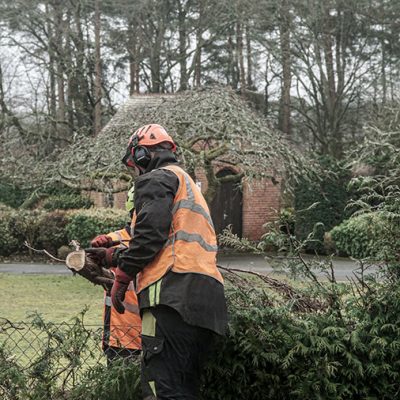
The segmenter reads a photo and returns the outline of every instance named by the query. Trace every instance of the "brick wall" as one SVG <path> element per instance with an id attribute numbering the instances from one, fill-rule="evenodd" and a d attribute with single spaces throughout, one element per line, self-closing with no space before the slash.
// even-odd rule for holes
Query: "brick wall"
<path id="1" fill-rule="evenodd" d="M 279 184 L 275 185 L 269 180 L 264 179 L 262 180 L 252 180 L 251 183 L 247 182 L 244 182 L 243 187 L 243 207 L 242 211 L 243 215 L 243 237 L 246 237 L 252 240 L 259 240 L 264 232 L 263 226 L 265 223 L 277 220 L 281 202 L 281 189 Z"/>

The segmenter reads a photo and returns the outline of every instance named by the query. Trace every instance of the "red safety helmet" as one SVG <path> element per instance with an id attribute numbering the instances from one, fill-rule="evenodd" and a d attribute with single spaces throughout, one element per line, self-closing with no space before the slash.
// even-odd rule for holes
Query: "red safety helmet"
<path id="1" fill-rule="evenodd" d="M 145 168 L 151 159 L 148 148 L 154 147 L 164 143 L 169 143 L 171 147 L 169 151 L 176 152 L 176 145 L 171 137 L 162 126 L 155 124 L 150 124 L 141 127 L 130 137 L 126 154 L 122 160 L 123 163 L 129 167 L 139 166 L 140 167 Z"/>

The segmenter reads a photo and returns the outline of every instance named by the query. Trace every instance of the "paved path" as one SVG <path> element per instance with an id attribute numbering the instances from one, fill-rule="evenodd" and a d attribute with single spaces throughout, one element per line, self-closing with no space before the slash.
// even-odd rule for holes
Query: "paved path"
<path id="1" fill-rule="evenodd" d="M 243 254 L 235 254 L 233 255 L 220 255 L 218 258 L 218 263 L 223 266 L 234 268 L 238 268 L 252 271 L 265 273 L 274 271 L 272 264 L 279 265 L 284 260 L 272 260 L 263 256 Z M 0 273 L 23 274 L 55 274 L 62 275 L 71 273 L 63 264 L 41 264 L 19 263 L 11 263 L 9 264 L 0 264 Z M 334 257 L 333 263 L 336 279 L 339 281 L 343 281 L 352 276 L 354 270 L 358 267 L 357 263 L 347 258 Z M 316 261 L 316 257 L 304 256 L 308 262 Z M 377 267 L 369 269 L 370 272 L 375 272 Z M 317 272 L 317 275 L 324 276 L 323 272 Z"/>

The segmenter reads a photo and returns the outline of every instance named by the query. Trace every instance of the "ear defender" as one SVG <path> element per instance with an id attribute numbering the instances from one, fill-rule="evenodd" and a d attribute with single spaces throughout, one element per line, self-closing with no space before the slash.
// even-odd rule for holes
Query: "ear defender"
<path id="1" fill-rule="evenodd" d="M 149 150 L 145 147 L 141 146 L 137 146 L 137 147 L 132 149 L 132 152 L 133 160 L 136 165 L 145 169 L 149 164 L 151 160 L 151 156 Z"/>

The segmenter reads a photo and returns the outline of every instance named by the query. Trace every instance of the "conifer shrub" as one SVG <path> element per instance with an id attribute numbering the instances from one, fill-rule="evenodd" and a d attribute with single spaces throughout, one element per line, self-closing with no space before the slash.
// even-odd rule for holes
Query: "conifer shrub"
<path id="1" fill-rule="evenodd" d="M 323 173 L 319 176 L 319 180 L 310 181 L 306 179 L 301 179 L 294 192 L 295 224 L 295 235 L 299 241 L 305 241 L 312 232 L 312 240 L 307 240 L 305 249 L 310 252 L 324 253 L 324 246 L 323 242 L 324 234 L 343 221 L 346 217 L 346 204 L 349 198 L 349 194 L 346 188 L 350 178 L 350 171 L 342 166 L 336 161 L 328 159 L 321 159 L 319 162 Z"/>

